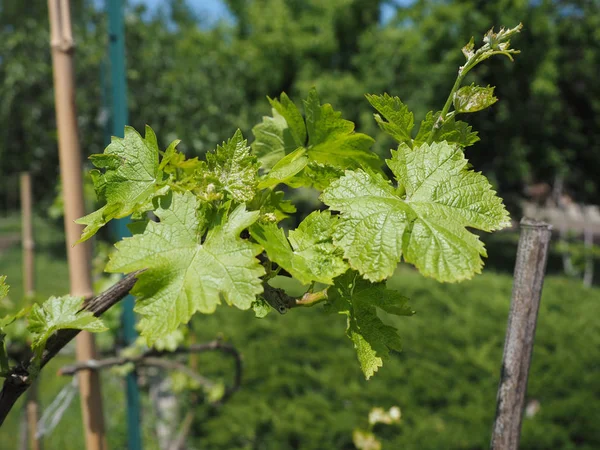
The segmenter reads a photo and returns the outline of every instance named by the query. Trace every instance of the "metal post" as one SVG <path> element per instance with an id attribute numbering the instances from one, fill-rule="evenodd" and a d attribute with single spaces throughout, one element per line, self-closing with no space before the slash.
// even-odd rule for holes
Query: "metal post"
<path id="1" fill-rule="evenodd" d="M 106 5 L 109 21 L 109 52 L 110 62 L 112 135 L 123 137 L 124 133 L 124 128 L 128 121 L 127 100 L 127 87 L 126 83 L 123 8 L 122 0 L 106 0 Z M 126 376 L 127 416 L 127 437 L 129 450 L 141 450 L 142 446 L 140 426 L 140 407 L 139 390 L 137 384 L 137 375 L 134 371 Z M 123 336 L 126 344 L 130 345 L 136 340 L 137 334 L 135 329 L 134 300 L 132 296 L 128 296 L 123 302 L 122 324 Z M 114 222 L 114 230 L 117 240 L 130 235 L 126 226 L 128 222 L 126 218 Z"/>
<path id="2" fill-rule="evenodd" d="M 524 404 L 539 307 L 552 228 L 548 224 L 524 218 L 521 222 L 521 232 L 518 248 L 514 276 L 512 297 L 508 321 L 497 402 L 496 414 L 491 443 L 491 450 L 518 450 Z"/>
<path id="3" fill-rule="evenodd" d="M 92 281 L 89 257 L 91 253 L 88 243 L 72 246 L 79 239 L 83 227 L 74 221 L 85 215 L 83 191 L 82 169 L 75 101 L 73 58 L 74 44 L 71 27 L 69 0 L 48 0 L 50 28 L 50 36 L 54 81 L 55 104 L 57 121 L 60 168 L 65 208 L 64 219 L 71 294 L 77 296 L 92 297 Z M 107 449 L 99 374 L 91 369 L 79 373 L 80 396 L 87 450 L 103 450 Z M 88 332 L 80 332 L 76 339 L 76 353 L 78 361 L 85 361 L 96 358 L 95 342 L 93 336 Z"/>

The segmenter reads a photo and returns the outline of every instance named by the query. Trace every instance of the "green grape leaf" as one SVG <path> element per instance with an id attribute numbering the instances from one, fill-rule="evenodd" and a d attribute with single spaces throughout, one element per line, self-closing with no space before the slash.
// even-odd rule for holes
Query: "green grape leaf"
<path id="1" fill-rule="evenodd" d="M 306 154 L 306 148 L 301 147 L 288 154 L 278 161 L 263 178 L 258 185 L 258 189 L 271 188 L 281 183 L 286 183 L 305 168 L 309 160 Z"/>
<path id="2" fill-rule="evenodd" d="M 353 342 L 362 371 L 368 380 L 383 364 L 383 360 L 387 358 L 390 350 L 401 351 L 401 341 L 394 327 L 384 324 L 377 314 L 377 308 L 391 314 L 402 316 L 410 316 L 415 313 L 408 304 L 408 299 L 395 291 L 387 289 L 385 283 L 370 283 L 359 276 L 356 272 L 350 271 L 335 279 L 335 285 L 328 290 L 328 310 L 347 315 L 347 335 Z"/>
<path id="3" fill-rule="evenodd" d="M 0 318 L 0 376 L 4 376 L 10 369 L 9 365 L 8 356 L 6 350 L 5 339 L 7 335 L 4 331 L 4 328 L 12 324 L 17 319 L 29 312 L 29 308 L 23 308 L 17 313 L 4 316 L 5 317 Z M 0 300 L 1 300 L 8 295 L 9 286 L 5 284 L 6 276 L 0 276 Z"/>
<path id="4" fill-rule="evenodd" d="M 341 213 L 341 220 L 336 229 L 334 237 L 336 244 L 343 248 L 345 257 L 353 268 L 373 282 L 391 276 L 403 254 L 405 261 L 413 264 L 425 275 L 441 281 L 452 282 L 470 278 L 481 271 L 483 264 L 480 256 L 487 256 L 483 244 L 476 235 L 468 231 L 466 227 L 487 231 L 499 230 L 511 224 L 502 202 L 483 175 L 467 169 L 467 161 L 459 146 L 444 143 L 423 144 L 413 150 L 402 143 L 387 162 L 399 183 L 397 189 L 377 175 L 369 174 L 363 171 L 347 172 L 345 176 L 333 182 L 320 198 L 332 209 Z"/>
<path id="5" fill-rule="evenodd" d="M 159 206 L 155 213 L 160 219 L 159 223 L 149 222 L 144 232 L 125 239 L 116 244 L 117 252 L 111 256 L 105 271 L 126 273 L 145 268 L 131 292 L 137 298 L 135 310 L 143 316 L 138 326 L 150 345 L 157 339 L 176 330 L 180 324 L 187 323 L 195 312 L 213 313 L 223 297 L 228 304 L 244 309 L 250 308 L 257 295 L 263 291 L 261 277 L 264 273 L 264 269 L 255 257 L 262 251 L 261 247 L 240 238 L 240 232 L 254 223 L 259 215 L 259 211 L 247 212 L 244 204 L 237 206 L 229 215 L 209 220 L 203 217 L 198 199 L 190 191 L 183 194 L 175 193 L 159 199 Z M 209 230 L 204 240 L 202 239 L 207 222 L 218 224 Z"/>
<path id="6" fill-rule="evenodd" d="M 86 225 L 79 242 L 85 241 L 94 235 L 98 230 L 112 219 L 126 217 L 133 214 L 146 212 L 151 206 L 151 202 L 154 197 L 165 193 L 166 183 L 163 179 L 163 172 L 159 168 L 159 151 L 156 136 L 150 127 L 146 125 L 146 133 L 144 139 L 133 127 L 125 127 L 124 138 L 113 137 L 103 154 L 93 155 L 89 158 L 98 169 L 105 169 L 104 173 L 97 170 L 92 171 L 92 178 L 99 199 L 106 201 L 106 205 L 94 212 L 77 220 L 78 224 Z"/>
<path id="7" fill-rule="evenodd" d="M 472 84 L 469 86 L 465 86 L 461 88 L 454 94 L 453 103 L 455 109 L 457 113 L 470 113 L 482 110 L 496 103 L 498 99 L 494 95 L 494 87 L 483 87 Z"/>
<path id="8" fill-rule="evenodd" d="M 61 297 L 51 297 L 42 304 L 34 304 L 28 316 L 28 325 L 27 329 L 32 333 L 32 349 L 40 356 L 47 341 L 54 332 L 64 329 L 74 329 L 83 330 L 91 332 L 99 332 L 107 330 L 100 318 L 95 317 L 92 312 L 81 310 L 83 303 L 83 298 L 68 295 Z"/>
<path id="9" fill-rule="evenodd" d="M 246 203 L 249 210 L 260 210 L 260 216 L 259 221 L 264 222 L 279 222 L 297 211 L 295 207 L 289 200 L 284 199 L 285 192 L 281 191 L 261 190 L 250 202 Z"/>
<path id="10" fill-rule="evenodd" d="M 367 167 L 375 171 L 380 171 L 381 162 L 378 156 L 370 150 L 374 140 L 365 134 L 355 132 L 353 122 L 341 118 L 341 113 L 334 110 L 330 104 L 321 105 L 316 89 L 312 89 L 304 103 L 305 121 L 297 108 L 284 93 L 279 101 L 270 99 L 273 109 L 273 117 L 263 117 L 263 122 L 254 128 L 255 141 L 252 145 L 254 152 L 265 171 L 273 170 L 276 164 L 292 152 L 297 153 L 292 159 L 294 163 L 293 169 L 298 168 L 306 162 L 306 167 L 291 178 L 278 175 L 272 178 L 266 177 L 267 183 L 283 182 L 293 187 L 318 185 L 322 186 L 326 185 L 316 171 L 325 167 L 328 175 L 332 173 L 331 168 L 339 170 Z M 289 161 L 285 161 L 279 169 L 287 167 L 286 175 L 290 173 Z M 312 171 L 312 175 L 305 175 L 305 171 Z M 305 149 L 305 153 L 299 149 Z"/>
<path id="11" fill-rule="evenodd" d="M 381 280 L 391 275 L 400 259 L 402 251 L 402 240 L 404 232 L 411 220 L 411 209 L 396 193 L 394 188 L 379 175 L 374 175 L 361 171 L 347 171 L 345 176 L 333 182 L 322 194 L 321 200 L 333 210 L 341 212 L 341 220 L 335 232 L 336 244 L 344 249 L 344 256 L 349 262 L 351 267 L 360 271 L 364 276 L 373 281 Z"/>
<path id="12" fill-rule="evenodd" d="M 247 141 L 243 139 L 242 132 L 238 129 L 232 138 L 217 147 L 215 152 L 206 155 L 208 169 L 224 190 L 229 193 L 234 200 L 238 202 L 248 201 L 253 198 L 255 193 L 258 182 L 258 172 L 259 164 L 255 156 L 250 153 L 251 148 L 247 145 Z"/>
<path id="13" fill-rule="evenodd" d="M 252 149 L 261 165 L 262 169 L 266 171 L 270 170 L 273 166 L 287 154 L 297 149 L 298 147 L 286 120 L 274 107 L 272 110 L 272 117 L 264 116 L 262 122 L 256 125 L 252 130 L 256 140 L 252 144 Z"/>
<path id="14" fill-rule="evenodd" d="M 414 118 L 413 113 L 409 111 L 408 107 L 397 97 L 392 97 L 386 93 L 382 95 L 366 95 L 367 101 L 381 114 L 374 114 L 374 117 L 380 128 L 399 142 L 411 142 L 411 132 L 414 126 Z"/>
<path id="15" fill-rule="evenodd" d="M 307 135 L 304 120 L 300 112 L 296 106 L 285 93 L 282 93 L 279 100 L 269 98 L 269 101 L 273 109 L 277 111 L 285 120 L 289 128 L 289 132 L 297 148 L 306 145 Z"/>
<path id="16" fill-rule="evenodd" d="M 290 186 L 295 187 L 311 186 L 318 190 L 323 190 L 334 180 L 344 175 L 344 170 L 328 164 L 323 164 L 312 161 L 310 161 L 302 172 L 286 183 Z"/>
<path id="17" fill-rule="evenodd" d="M 252 303 L 252 308 L 257 318 L 262 318 L 266 317 L 271 310 L 271 306 L 270 305 L 266 300 L 262 298 L 259 298 Z"/>
<path id="18" fill-rule="evenodd" d="M 454 143 L 464 148 L 472 145 L 480 140 L 477 132 L 472 132 L 472 127 L 465 122 L 461 121 L 456 121 L 454 117 L 449 117 L 442 125 L 435 140 L 437 142 L 447 141 L 449 143 Z M 430 111 L 422 122 L 417 135 L 414 140 L 414 148 L 426 142 L 432 131 L 434 124 L 441 112 L 434 113 Z"/>
<path id="19" fill-rule="evenodd" d="M 0 300 L 1 300 L 8 295 L 9 290 L 9 286 L 5 284 L 6 278 L 5 274 L 4 276 L 0 276 Z"/>
<path id="20" fill-rule="evenodd" d="M 334 110 L 330 104 L 321 105 L 316 89 L 312 89 L 304 103 L 308 141 L 308 155 L 311 160 L 323 164 L 328 164 L 343 169 L 350 168 L 368 167 L 374 170 L 379 170 L 381 162 L 378 156 L 369 150 L 375 141 L 368 135 L 354 132 L 354 124 L 350 121 L 343 119 L 340 112 Z"/>
<path id="21" fill-rule="evenodd" d="M 314 211 L 302 221 L 296 230 L 290 231 L 288 241 L 283 230 L 273 223 L 263 224 L 257 223 L 250 227 L 251 236 L 264 247 L 270 260 L 276 263 L 286 270 L 303 284 L 307 284 L 313 281 L 329 284 L 333 284 L 333 279 L 346 271 L 348 267 L 342 257 L 342 252 L 334 246 L 332 239 L 332 232 L 338 218 L 327 212 Z"/>

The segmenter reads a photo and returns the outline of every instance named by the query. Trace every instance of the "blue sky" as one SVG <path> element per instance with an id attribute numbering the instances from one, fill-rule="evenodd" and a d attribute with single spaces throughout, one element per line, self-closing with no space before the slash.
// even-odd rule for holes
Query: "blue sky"
<path id="1" fill-rule="evenodd" d="M 217 21 L 220 19 L 225 19 L 229 17 L 229 12 L 223 1 L 219 0 L 187 0 L 188 5 L 205 19 L 209 23 Z M 146 4 L 151 10 L 163 5 L 167 4 L 165 0 L 131 0 L 131 4 Z"/>
<path id="2" fill-rule="evenodd" d="M 227 8 L 222 0 L 187 0 L 188 4 L 204 18 L 209 23 L 217 21 L 220 19 L 226 19 L 230 16 Z M 150 9 L 154 9 L 166 3 L 165 0 L 131 0 L 131 3 L 136 4 L 142 3 L 147 5 Z M 387 5 L 382 8 L 382 21 L 385 22 L 393 15 L 394 9 L 392 6 Z M 394 0 L 399 5 L 405 5 L 410 3 L 414 0 Z"/>

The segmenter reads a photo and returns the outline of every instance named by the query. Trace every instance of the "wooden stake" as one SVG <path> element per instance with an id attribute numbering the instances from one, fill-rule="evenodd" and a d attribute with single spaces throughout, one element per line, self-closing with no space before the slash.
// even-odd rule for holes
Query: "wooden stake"
<path id="1" fill-rule="evenodd" d="M 23 279 L 24 293 L 27 298 L 33 296 L 35 288 L 34 274 L 35 270 L 34 259 L 34 250 L 35 246 L 33 237 L 32 214 L 32 195 L 31 178 L 29 173 L 25 172 L 20 175 L 20 186 L 22 225 L 22 231 L 21 235 L 23 258 Z"/>
<path id="2" fill-rule="evenodd" d="M 35 243 L 33 233 L 33 199 L 31 177 L 29 173 L 25 172 L 21 174 L 20 181 L 21 210 L 22 216 L 22 239 L 23 261 L 23 284 L 25 296 L 31 298 L 35 292 L 35 266 L 34 255 Z M 36 438 L 37 428 L 37 423 L 39 419 L 39 407 L 37 391 L 37 379 L 29 390 L 25 407 L 26 409 L 26 417 L 29 440 L 29 448 L 33 450 L 42 450 L 42 441 Z"/>
<path id="3" fill-rule="evenodd" d="M 69 268 L 70 290 L 72 295 L 92 297 L 92 281 L 89 260 L 91 252 L 88 244 L 73 245 L 81 235 L 82 227 L 73 221 L 85 215 L 83 192 L 82 170 L 75 103 L 75 93 L 73 69 L 73 55 L 74 45 L 71 28 L 69 0 L 48 0 L 54 84 L 58 134 L 60 167 L 65 208 L 64 216 Z M 87 450 L 103 450 L 107 448 L 106 443 L 99 375 L 94 371 L 86 370 L 79 375 L 80 395 Z M 94 338 L 89 332 L 82 332 L 76 338 L 76 354 L 79 361 L 95 359 L 96 355 Z"/>
<path id="4" fill-rule="evenodd" d="M 491 443 L 491 450 L 518 450 L 526 389 L 540 301 L 551 233 L 551 228 L 548 224 L 524 218 L 521 222 L 521 233 L 518 246 L 513 285 L 512 299 L 509 314 L 499 388 L 498 389 L 496 414 Z"/>
<path id="5" fill-rule="evenodd" d="M 38 379 L 32 385 L 28 391 L 26 407 L 27 413 L 27 417 L 29 441 L 29 448 L 32 450 L 42 450 L 43 447 L 41 439 L 37 438 L 37 424 L 39 420 L 38 384 Z"/>

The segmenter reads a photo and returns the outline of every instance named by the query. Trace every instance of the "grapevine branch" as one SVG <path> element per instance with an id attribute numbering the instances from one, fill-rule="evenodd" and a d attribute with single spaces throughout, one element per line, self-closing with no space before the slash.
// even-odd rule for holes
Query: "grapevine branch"
<path id="1" fill-rule="evenodd" d="M 28 357 L 10 370 L 5 379 L 0 395 L 0 427 L 15 403 L 30 386 L 33 380 L 30 369 L 34 363 L 34 357 Z M 122 299 L 126 297 L 136 282 L 136 278 L 142 271 L 140 270 L 129 274 L 120 281 L 102 293 L 85 301 L 82 310 L 92 312 L 95 316 L 99 317 Z M 80 330 L 74 329 L 63 329 L 58 331 L 49 339 L 43 352 L 39 369 L 43 368 L 61 350 L 76 337 Z M 206 344 L 198 344 L 187 349 L 181 348 L 176 349 L 174 353 L 194 352 L 201 352 L 217 350 L 230 354 L 236 359 L 236 378 L 230 392 L 225 395 L 231 395 L 237 388 L 241 380 L 241 360 L 237 352 L 234 348 L 223 343 L 218 344 L 214 341 Z M 299 304 L 296 299 L 286 294 L 281 290 L 272 287 L 264 283 L 265 294 L 276 291 L 281 300 L 291 307 Z M 160 352 L 153 350 L 146 357 L 157 358 L 167 353 L 174 354 L 170 352 Z M 74 365 L 69 368 L 77 367 L 74 371 L 94 368 L 87 361 L 88 366 Z M 112 366 L 120 363 L 112 361 Z M 94 364 L 101 364 L 97 360 Z M 175 361 L 170 364 L 177 364 Z"/>
<path id="2" fill-rule="evenodd" d="M 34 362 L 34 358 L 32 357 L 12 368 L 6 377 L 0 395 L 0 427 L 17 400 L 30 386 L 33 380 L 29 370 Z M 97 318 L 125 297 L 134 285 L 137 277 L 142 271 L 136 271 L 128 275 L 113 286 L 97 296 L 85 301 L 82 310 L 92 312 Z M 44 367 L 62 349 L 77 336 L 80 330 L 74 329 L 63 329 L 55 333 L 48 341 L 41 359 L 40 368 Z"/>

